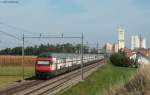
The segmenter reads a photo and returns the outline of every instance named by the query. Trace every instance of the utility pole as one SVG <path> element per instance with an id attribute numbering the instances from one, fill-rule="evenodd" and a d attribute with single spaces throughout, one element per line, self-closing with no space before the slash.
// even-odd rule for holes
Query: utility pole
<path id="1" fill-rule="evenodd" d="M 24 34 L 23 32 L 22 43 L 22 80 L 26 79 L 25 78 L 24 73 L 24 41 L 25 39 Z"/>
<path id="2" fill-rule="evenodd" d="M 87 52 L 89 55 L 89 50 L 88 41 L 86 42 L 87 48 Z"/>
<path id="3" fill-rule="evenodd" d="M 96 46 L 97 50 L 97 56 L 98 54 L 99 49 L 98 51 L 99 47 L 98 41 Z"/>
<path id="4" fill-rule="evenodd" d="M 83 71 L 83 42 L 84 36 L 83 38 L 83 34 L 82 32 L 81 41 L 82 41 L 81 44 L 82 42 L 81 47 L 81 70 L 82 82 L 84 80 Z"/>
<path id="5" fill-rule="evenodd" d="M 139 45 L 140 43 L 140 50 L 142 47 L 142 37 L 140 33 L 140 40 Z"/>
<path id="6" fill-rule="evenodd" d="M 94 53 L 97 54 L 98 54 L 99 46 L 98 40 L 97 43 L 90 43 L 87 41 L 85 45 L 87 45 L 87 47 L 90 45 L 94 45 Z M 89 48 L 88 47 L 88 49 L 89 49 Z"/>

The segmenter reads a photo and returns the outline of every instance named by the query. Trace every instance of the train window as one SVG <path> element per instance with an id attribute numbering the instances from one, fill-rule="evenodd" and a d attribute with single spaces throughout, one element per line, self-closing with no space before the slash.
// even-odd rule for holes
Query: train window
<path id="1" fill-rule="evenodd" d="M 48 65 L 53 63 L 49 61 L 48 61 L 38 61 L 37 64 L 40 65 Z"/>

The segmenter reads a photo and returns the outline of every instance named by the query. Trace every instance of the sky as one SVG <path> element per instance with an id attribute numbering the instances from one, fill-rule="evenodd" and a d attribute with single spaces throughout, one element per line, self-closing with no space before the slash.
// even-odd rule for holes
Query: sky
<path id="1" fill-rule="evenodd" d="M 117 43 L 117 27 L 121 27 L 125 29 L 125 35 L 126 47 L 130 48 L 131 42 L 131 35 L 142 35 L 147 41 L 147 47 L 150 47 L 150 19 L 150 0 L 20 0 L 16 3 L 10 2 L 4 3 L 5 0 L 0 0 L 0 31 L 6 32 L 19 38 L 21 38 L 24 31 L 25 36 L 39 36 L 41 32 L 42 36 L 60 36 L 63 32 L 64 36 L 75 36 L 80 37 L 83 32 L 84 36 L 84 43 L 88 42 L 94 44 L 98 42 L 101 47 L 107 42 Z M 26 43 L 26 45 L 30 45 L 42 43 L 60 43 L 67 42 L 76 43 L 80 43 L 80 39 L 25 39 L 33 43 Z M 14 39 L 0 32 L 0 48 L 12 47 L 16 46 L 21 45 L 21 40 Z M 18 0 L 7 0 L 8 1 L 16 1 Z"/>

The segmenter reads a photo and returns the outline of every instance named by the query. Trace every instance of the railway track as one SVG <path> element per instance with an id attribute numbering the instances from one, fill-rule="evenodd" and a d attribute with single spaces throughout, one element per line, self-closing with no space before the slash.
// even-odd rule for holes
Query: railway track
<path id="1" fill-rule="evenodd" d="M 69 86 L 72 85 L 73 81 L 75 81 L 75 83 L 79 82 L 81 79 L 82 78 L 78 75 L 81 75 L 81 72 L 80 71 L 71 76 L 62 81 L 60 81 L 56 84 L 54 85 L 56 86 L 54 86 L 39 94 L 40 95 L 53 95 L 57 93 L 63 89 L 64 89 Z M 84 74 L 91 69 L 97 66 L 97 64 L 93 65 L 89 67 L 84 69 Z M 28 94 L 31 95 L 36 95 L 34 94 Z M 87 76 L 90 74 L 86 75 Z"/>
<path id="2" fill-rule="evenodd" d="M 44 95 L 48 94 L 49 95 L 53 95 L 59 92 L 60 90 L 65 89 L 65 87 L 69 86 L 73 81 L 77 82 L 80 81 L 81 77 L 80 79 L 81 73 L 81 69 L 79 69 L 74 71 L 73 71 L 69 73 L 59 76 L 50 80 L 45 81 L 41 80 L 35 80 L 31 82 L 25 83 L 18 86 L 12 87 L 14 88 L 9 88 L 5 90 L 0 92 L 0 95 Z M 90 72 L 91 69 L 102 65 L 100 64 L 103 63 L 103 59 L 102 61 L 88 66 L 84 67 L 83 72 L 85 73 Z M 66 86 L 63 88 L 61 87 Z"/>
<path id="3" fill-rule="evenodd" d="M 45 82 L 41 80 L 32 80 L 34 81 L 26 82 L 25 82 L 19 85 L 13 86 L 4 90 L 0 91 L 0 95 L 10 95 L 14 93 L 18 92 L 25 89 L 29 87 L 31 87 L 40 83 Z"/>

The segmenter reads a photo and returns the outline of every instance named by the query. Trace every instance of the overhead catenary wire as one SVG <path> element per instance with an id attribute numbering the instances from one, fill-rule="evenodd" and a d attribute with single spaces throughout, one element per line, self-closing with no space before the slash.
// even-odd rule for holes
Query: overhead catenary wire
<path id="1" fill-rule="evenodd" d="M 37 33 L 26 30 L 13 26 L 2 22 L 0 22 L 0 26 L 1 25 L 8 27 L 12 29 L 17 30 L 17 32 L 21 32 L 24 33 L 28 32 L 29 33 L 38 34 L 39 35 L 41 33 Z"/>
<path id="2" fill-rule="evenodd" d="M 4 32 L 0 30 L 1 34 L 2 32 L 3 34 L 16 39 L 18 40 L 22 40 L 21 39 L 13 35 L 6 32 Z"/>
<path id="3" fill-rule="evenodd" d="M 15 36 L 6 32 L 0 30 L 0 33 L 4 33 L 3 34 L 13 38 L 18 40 L 21 41 L 22 41 L 22 39 Z M 25 41 L 25 42 L 33 45 L 34 43 L 27 41 Z"/>

